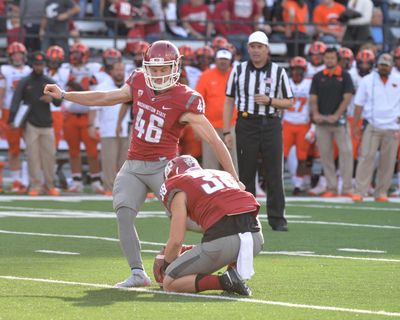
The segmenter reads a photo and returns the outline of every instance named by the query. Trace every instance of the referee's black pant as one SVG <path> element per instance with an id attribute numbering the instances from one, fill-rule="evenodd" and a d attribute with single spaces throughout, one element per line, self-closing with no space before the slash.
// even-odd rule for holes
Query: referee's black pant
<path id="1" fill-rule="evenodd" d="M 281 120 L 279 117 L 273 118 L 262 116 L 254 116 L 250 115 L 246 118 L 239 116 L 235 127 L 236 133 L 237 150 L 239 173 L 240 180 L 245 184 L 246 190 L 255 195 L 255 179 L 257 168 L 257 160 L 260 153 L 262 157 L 263 168 L 267 197 L 267 202 L 266 204 L 269 223 L 273 228 L 287 223 L 284 217 L 285 205 L 285 198 L 283 184 L 283 153 L 282 130 Z"/>

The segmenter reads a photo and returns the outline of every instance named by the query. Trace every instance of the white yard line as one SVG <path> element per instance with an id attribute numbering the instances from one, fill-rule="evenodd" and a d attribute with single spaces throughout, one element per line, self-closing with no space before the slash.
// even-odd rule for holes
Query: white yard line
<path id="1" fill-rule="evenodd" d="M 375 228 L 382 229 L 400 229 L 400 226 L 382 225 L 358 224 L 356 223 L 332 222 L 322 221 L 317 221 L 297 220 L 289 220 L 290 223 L 307 224 L 328 225 L 344 226 L 355 227 Z"/>
<path id="2" fill-rule="evenodd" d="M 369 253 L 386 253 L 386 251 L 380 250 L 363 249 L 351 248 L 339 248 L 337 249 L 338 251 L 351 252 Z"/>
<path id="3" fill-rule="evenodd" d="M 399 259 L 372 258 L 354 257 L 340 256 L 328 255 L 324 255 L 316 254 L 305 251 L 263 251 L 259 254 L 274 255 L 286 255 L 304 257 L 304 256 L 321 258 L 340 259 L 359 260 L 372 261 L 391 262 L 400 263 Z M 101 240 L 105 241 L 118 242 L 119 240 L 115 238 L 93 236 L 77 235 L 53 234 L 43 233 L 21 232 L 16 231 L 0 230 L 0 234 L 26 235 L 29 236 L 55 237 L 62 238 L 85 239 L 94 240 Z M 152 242 L 144 241 L 140 241 L 141 244 L 151 245 L 158 246 L 165 246 L 165 243 Z"/>
<path id="4" fill-rule="evenodd" d="M 374 207 L 370 207 L 350 206 L 337 205 L 319 204 L 291 204 L 289 203 L 285 206 L 291 207 L 312 208 L 333 209 L 344 209 L 370 211 L 389 211 L 400 212 L 400 208 L 392 208 Z"/>
<path id="5" fill-rule="evenodd" d="M 343 256 L 331 255 L 317 254 L 303 253 L 279 252 L 270 251 L 272 252 L 265 251 L 262 251 L 258 254 L 267 255 L 284 255 L 302 257 L 310 257 L 321 258 L 336 259 L 353 260 L 370 261 L 389 262 L 400 263 L 400 259 L 375 258 L 361 257 Z"/>
<path id="6" fill-rule="evenodd" d="M 101 288 L 139 292 L 147 294 L 153 294 L 186 297 L 201 299 L 219 300 L 241 302 L 270 305 L 292 308 L 297 308 L 314 310 L 339 312 L 363 314 L 379 315 L 393 317 L 400 317 L 400 312 L 391 312 L 380 310 L 380 311 L 361 309 L 344 308 L 338 307 L 313 305 L 301 304 L 285 302 L 266 300 L 246 298 L 240 298 L 217 295 L 186 293 L 182 293 L 166 292 L 161 290 L 157 290 L 141 288 L 129 288 L 119 289 L 107 284 L 103 284 L 89 283 L 69 281 L 22 277 L 10 276 L 0 276 L 1 279 L 9 280 L 39 282 L 55 284 Z"/>
<path id="7" fill-rule="evenodd" d="M 35 252 L 40 253 L 52 254 L 65 255 L 80 255 L 80 253 L 75 252 L 61 251 L 45 250 L 35 250 Z"/>

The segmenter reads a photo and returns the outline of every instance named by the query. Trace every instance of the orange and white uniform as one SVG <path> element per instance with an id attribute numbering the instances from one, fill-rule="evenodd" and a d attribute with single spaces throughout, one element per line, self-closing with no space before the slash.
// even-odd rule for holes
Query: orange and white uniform
<path id="1" fill-rule="evenodd" d="M 310 143 L 304 138 L 310 127 L 310 118 L 309 95 L 311 83 L 311 79 L 304 79 L 299 83 L 297 84 L 290 78 L 290 85 L 292 89 L 295 101 L 294 106 L 291 108 L 285 111 L 283 118 L 283 133 L 284 155 L 286 159 L 292 146 L 296 145 L 296 152 L 298 160 L 306 160 L 309 151 Z"/>
<path id="2" fill-rule="evenodd" d="M 307 69 L 306 73 L 305 78 L 310 79 L 312 79 L 315 74 L 321 71 L 325 68 L 325 66 L 324 64 L 317 66 L 315 66 L 309 62 L 307 62 Z"/>
<path id="3" fill-rule="evenodd" d="M 4 93 L 3 106 L 1 120 L 2 124 L 6 132 L 7 141 L 9 146 L 9 153 L 18 156 L 20 152 L 20 142 L 22 135 L 22 129 L 12 130 L 8 128 L 9 111 L 11 104 L 12 98 L 19 81 L 30 74 L 32 70 L 29 66 L 24 66 L 21 68 L 17 68 L 11 65 L 2 65 L 0 68 L 0 88 L 5 89 Z"/>
<path id="4" fill-rule="evenodd" d="M 356 138 L 354 135 L 353 130 L 353 125 L 354 107 L 355 109 L 354 101 L 354 97 L 360 83 L 363 77 L 359 75 L 357 68 L 351 68 L 349 72 L 350 75 L 352 79 L 355 91 L 355 92 L 351 101 L 347 109 L 347 116 L 350 128 L 350 133 L 352 141 L 353 151 L 353 158 L 354 160 L 358 159 L 359 148 L 360 146 L 361 141 L 361 137 Z M 362 124 L 362 119 L 360 119 L 357 125 L 361 132 Z"/>
<path id="5" fill-rule="evenodd" d="M 85 145 L 87 155 L 94 158 L 98 157 L 97 145 L 98 141 L 90 137 L 88 132 L 89 120 L 89 107 L 68 101 L 64 101 L 65 110 L 64 123 L 63 130 L 64 128 L 64 137 L 69 146 L 69 152 L 71 157 L 78 157 L 80 154 L 80 144 L 82 140 Z M 101 65 L 97 63 L 86 63 L 84 66 L 76 67 L 70 64 L 70 81 L 78 82 L 83 90 L 89 90 L 91 87 L 93 76 L 101 70 Z"/>
<path id="6" fill-rule="evenodd" d="M 50 104 L 51 108 L 55 138 L 56 147 L 58 147 L 60 141 L 64 139 L 63 132 L 63 108 L 64 110 L 63 102 L 61 106 L 57 107 L 52 103 Z M 70 69 L 64 64 L 57 69 L 54 74 L 50 69 L 45 69 L 45 74 L 54 80 L 59 87 L 63 90 L 67 90 L 67 84 L 70 77 Z"/>

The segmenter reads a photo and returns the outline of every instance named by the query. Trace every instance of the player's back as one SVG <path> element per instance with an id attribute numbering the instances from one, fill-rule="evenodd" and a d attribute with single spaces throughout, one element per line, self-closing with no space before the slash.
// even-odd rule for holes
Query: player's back
<path id="1" fill-rule="evenodd" d="M 162 186 L 161 196 L 167 207 L 176 192 L 181 191 L 185 192 L 187 196 L 187 204 L 188 214 L 191 219 L 200 225 L 206 230 L 225 215 L 233 215 L 250 212 L 254 212 L 258 213 L 259 205 L 254 197 L 251 193 L 241 190 L 238 184 L 230 174 L 224 171 L 207 169 L 207 170 L 190 170 L 181 175 L 178 175 L 166 181 L 164 192 Z"/>

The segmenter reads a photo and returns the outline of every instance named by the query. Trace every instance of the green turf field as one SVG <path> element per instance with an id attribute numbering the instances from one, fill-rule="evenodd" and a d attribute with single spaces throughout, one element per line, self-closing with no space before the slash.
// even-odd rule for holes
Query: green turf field
<path id="1" fill-rule="evenodd" d="M 354 203 L 349 202 L 333 203 L 289 201 L 287 205 L 288 233 L 272 232 L 262 214 L 265 242 L 264 252 L 255 259 L 255 276 L 248 282 L 253 292 L 253 297 L 245 298 L 213 292 L 192 295 L 166 294 L 154 285 L 148 288 L 125 290 L 113 289 L 113 285 L 130 275 L 117 240 L 116 224 L 110 200 L 91 201 L 68 198 L 64 202 L 1 197 L 0 202 L 0 320 L 19 319 L 266 319 L 274 320 L 367 319 L 400 318 L 400 203 Z M 155 254 L 167 240 L 169 224 L 157 202 L 146 203 L 137 221 L 138 231 L 141 239 L 145 266 L 150 276 Z M 197 243 L 199 235 L 188 233 L 186 244 Z"/>

